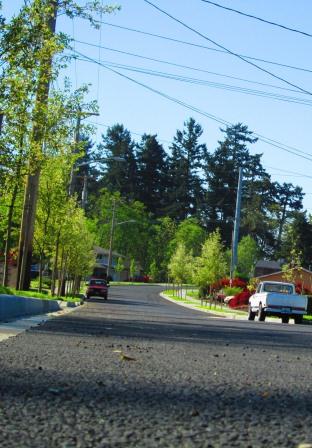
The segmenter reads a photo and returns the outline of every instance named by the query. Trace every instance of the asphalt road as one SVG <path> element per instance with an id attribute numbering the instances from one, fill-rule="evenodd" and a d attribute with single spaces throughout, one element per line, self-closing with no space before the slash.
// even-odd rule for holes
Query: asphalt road
<path id="1" fill-rule="evenodd" d="M 184 308 L 159 298 L 160 287 L 155 286 L 137 287 L 111 287 L 109 301 L 92 301 L 64 316 L 56 318 L 0 343 L 0 448 L 13 447 L 67 448 L 106 447 L 295 447 L 312 441 L 312 326 L 307 326 L 214 319 L 202 313 Z"/>

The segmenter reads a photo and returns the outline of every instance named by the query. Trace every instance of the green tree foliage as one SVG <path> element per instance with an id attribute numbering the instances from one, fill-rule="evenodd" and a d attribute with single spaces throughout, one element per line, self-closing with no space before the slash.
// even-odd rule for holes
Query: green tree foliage
<path id="1" fill-rule="evenodd" d="M 282 236 L 283 229 L 285 224 L 289 218 L 293 215 L 293 213 L 302 209 L 302 201 L 304 195 L 301 188 L 290 183 L 284 183 L 282 184 L 274 183 L 276 202 L 274 210 L 276 217 L 278 228 L 277 243 L 277 247 L 280 248 Z"/>
<path id="2" fill-rule="evenodd" d="M 175 247 L 170 242 L 174 237 L 176 230 L 176 224 L 171 218 L 167 217 L 160 218 L 160 219 L 150 227 L 150 235 L 148 243 L 148 251 L 149 259 L 150 273 L 154 281 L 167 281 L 168 264 Z"/>
<path id="3" fill-rule="evenodd" d="M 310 269 L 312 265 L 312 255 L 311 251 L 312 243 L 312 223 L 311 216 L 307 216 L 307 212 L 298 212 L 294 213 L 290 222 L 286 224 L 285 229 L 282 236 L 281 257 L 286 260 L 289 265 L 292 261 L 294 251 L 300 253 L 301 261 L 303 267 Z"/>
<path id="4" fill-rule="evenodd" d="M 255 240 L 249 235 L 242 238 L 238 245 L 238 260 L 236 276 L 239 277 L 248 278 L 252 276 L 255 265 L 259 257 L 259 248 Z"/>
<path id="5" fill-rule="evenodd" d="M 220 229 L 222 237 L 228 245 L 231 239 L 236 200 L 239 168 L 244 168 L 244 176 L 248 175 L 251 170 L 254 182 L 262 175 L 263 171 L 259 161 L 259 156 L 250 156 L 247 144 L 252 144 L 257 141 L 247 127 L 240 123 L 220 130 L 225 134 L 224 141 L 219 141 L 219 145 L 213 154 L 208 154 L 205 169 L 206 180 L 208 184 L 207 200 L 206 198 L 207 207 L 205 211 L 208 227 L 214 229 L 217 225 Z"/>
<path id="6" fill-rule="evenodd" d="M 181 243 L 183 243 L 187 251 L 195 256 L 200 255 L 201 249 L 206 237 L 206 233 L 202 226 L 198 222 L 197 218 L 187 218 L 178 225 L 174 236 L 170 243 L 173 249 Z"/>
<path id="7" fill-rule="evenodd" d="M 123 125 L 117 124 L 109 128 L 108 127 L 106 134 L 101 137 L 103 141 L 98 147 L 96 155 L 97 159 L 107 158 L 111 160 L 100 166 L 103 173 L 102 183 L 100 184 L 112 192 L 119 192 L 122 196 L 132 200 L 138 198 L 137 167 L 137 163 L 134 150 L 135 144 L 131 137 L 130 133 Z M 123 162 L 118 160 L 113 160 L 113 158 L 120 158 L 124 160 Z"/>
<path id="8" fill-rule="evenodd" d="M 171 148 L 172 153 L 169 159 L 169 170 L 170 180 L 167 212 L 169 216 L 178 221 L 183 220 L 191 216 L 196 216 L 203 201 L 203 189 L 199 171 L 202 165 L 202 161 L 207 152 L 206 145 L 198 143 L 203 131 L 201 126 L 191 118 L 185 122 L 183 131 L 177 130 Z"/>
<path id="9" fill-rule="evenodd" d="M 157 140 L 157 136 L 144 134 L 137 148 L 138 182 L 139 187 L 137 199 L 143 203 L 144 203 L 148 211 L 152 213 L 156 217 L 160 217 L 164 214 L 164 210 L 167 204 L 168 174 L 168 165 L 167 156 L 162 146 Z"/>
<path id="10" fill-rule="evenodd" d="M 123 255 L 136 260 L 146 272 L 148 271 L 149 263 L 148 247 L 150 234 L 150 220 L 143 204 L 137 201 L 127 202 L 123 201 L 118 193 L 112 194 L 107 190 L 103 189 L 94 206 L 91 217 L 97 224 L 97 240 L 99 245 L 104 248 L 108 248 L 109 246 L 112 218 L 113 202 L 116 201 L 116 208 L 114 234 L 113 250 Z"/>
<path id="11" fill-rule="evenodd" d="M 213 284 L 225 276 L 228 271 L 228 267 L 226 259 L 224 247 L 221 240 L 221 235 L 218 228 L 216 231 L 209 234 L 202 248 L 201 255 L 195 259 L 194 279 L 195 283 L 202 287 L 212 286 Z"/>
<path id="12" fill-rule="evenodd" d="M 118 257 L 117 263 L 115 267 L 116 273 L 117 271 L 119 275 L 119 279 L 120 277 L 121 272 L 125 269 L 125 265 L 124 264 L 123 259 L 122 257 Z"/>
<path id="13" fill-rule="evenodd" d="M 176 283 L 181 285 L 190 281 L 192 275 L 193 267 L 193 258 L 190 254 L 185 247 L 183 243 L 179 243 L 169 262 L 168 268 L 171 279 Z"/>

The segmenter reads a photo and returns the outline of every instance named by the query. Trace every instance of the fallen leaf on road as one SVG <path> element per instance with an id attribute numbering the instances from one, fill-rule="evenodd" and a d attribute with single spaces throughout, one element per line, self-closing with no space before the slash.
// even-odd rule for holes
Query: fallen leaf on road
<path id="1" fill-rule="evenodd" d="M 123 353 L 121 353 L 120 356 L 121 360 L 128 361 L 136 361 L 136 359 L 127 355 L 126 355 Z"/>

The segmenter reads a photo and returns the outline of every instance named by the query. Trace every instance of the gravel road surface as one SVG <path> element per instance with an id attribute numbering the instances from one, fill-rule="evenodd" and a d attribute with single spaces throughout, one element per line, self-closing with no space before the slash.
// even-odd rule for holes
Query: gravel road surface
<path id="1" fill-rule="evenodd" d="M 214 319 L 205 314 L 178 306 L 159 297 L 160 287 L 154 286 L 110 287 L 109 301 L 93 300 L 63 316 L 55 318 L 0 343 L 0 448 L 15 447 L 65 448 L 164 447 L 297 447 L 304 443 L 312 443 L 312 326 Z"/>

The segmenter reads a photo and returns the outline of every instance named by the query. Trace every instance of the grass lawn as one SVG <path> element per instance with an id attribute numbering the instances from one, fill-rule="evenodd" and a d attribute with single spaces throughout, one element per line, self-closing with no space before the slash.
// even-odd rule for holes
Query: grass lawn
<path id="1" fill-rule="evenodd" d="M 201 301 L 197 298 L 198 296 L 196 289 L 190 295 L 191 291 L 187 291 L 187 297 L 182 298 L 174 295 L 174 290 L 168 290 L 163 292 L 167 296 L 171 299 L 175 300 L 175 301 L 193 305 L 194 306 L 199 309 L 207 311 L 216 312 L 232 315 L 246 316 L 247 315 L 245 311 L 230 309 L 226 306 L 220 306 L 212 304 L 211 307 L 209 304 L 205 305 L 201 305 Z"/>
<path id="2" fill-rule="evenodd" d="M 80 300 L 79 298 L 65 297 L 52 296 L 48 293 L 40 293 L 36 291 L 19 291 L 15 290 L 17 289 L 0 286 L 0 294 L 4 294 L 17 296 L 24 297 L 35 298 L 49 300 L 60 300 L 70 302 L 79 302 Z"/>

